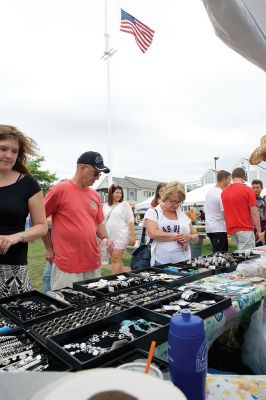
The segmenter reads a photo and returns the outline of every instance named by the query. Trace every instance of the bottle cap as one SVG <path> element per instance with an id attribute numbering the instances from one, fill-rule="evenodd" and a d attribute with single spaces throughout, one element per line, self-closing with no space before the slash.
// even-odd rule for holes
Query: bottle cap
<path id="1" fill-rule="evenodd" d="M 189 309 L 183 309 L 181 312 L 182 317 L 184 321 L 189 321 L 191 317 L 191 313 Z"/>
<path id="2" fill-rule="evenodd" d="M 170 323 L 170 330 L 169 332 L 174 335 L 180 337 L 197 337 L 203 335 L 204 335 L 204 324 L 202 319 L 198 316 L 192 315 L 189 309 L 184 309 L 181 311 L 181 315 L 175 316 L 172 317 Z"/>

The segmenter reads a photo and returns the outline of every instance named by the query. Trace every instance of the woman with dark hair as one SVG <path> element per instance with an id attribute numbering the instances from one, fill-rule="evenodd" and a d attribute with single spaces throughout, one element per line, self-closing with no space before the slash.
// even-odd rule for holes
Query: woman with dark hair
<path id="1" fill-rule="evenodd" d="M 151 203 L 151 205 L 154 209 L 156 207 L 160 204 L 161 200 L 161 197 L 163 193 L 164 187 L 167 185 L 164 183 L 159 183 L 156 188 L 155 196 Z"/>
<path id="2" fill-rule="evenodd" d="M 130 205 L 124 199 L 122 186 L 112 184 L 108 192 L 108 203 L 104 204 L 103 209 L 107 234 L 113 245 L 113 249 L 111 254 L 112 262 L 112 274 L 116 274 L 124 271 L 122 260 L 122 256 L 128 244 L 132 246 L 135 244 L 134 216 Z"/>
<path id="3" fill-rule="evenodd" d="M 29 279 L 27 269 L 27 255 L 28 247 L 27 243 L 43 236 L 47 233 L 47 225 L 41 188 L 37 182 L 31 175 L 27 167 L 27 157 L 37 155 L 36 150 L 36 144 L 33 139 L 26 136 L 13 126 L 5 125 L 0 125 L 0 232 L 0 298 L 18 293 L 27 291 L 31 289 L 31 285 Z M 25 227 L 26 219 L 29 213 L 33 225 L 25 232 Z"/>

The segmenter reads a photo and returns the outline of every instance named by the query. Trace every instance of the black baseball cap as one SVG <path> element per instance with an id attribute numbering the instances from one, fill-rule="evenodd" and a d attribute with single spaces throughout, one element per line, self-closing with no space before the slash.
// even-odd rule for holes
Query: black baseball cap
<path id="1" fill-rule="evenodd" d="M 110 169 L 104 165 L 103 160 L 103 159 L 100 153 L 92 151 L 89 151 L 84 153 L 78 158 L 77 163 L 78 164 L 87 164 L 92 166 L 96 169 L 101 172 L 108 173 L 110 172 Z"/>

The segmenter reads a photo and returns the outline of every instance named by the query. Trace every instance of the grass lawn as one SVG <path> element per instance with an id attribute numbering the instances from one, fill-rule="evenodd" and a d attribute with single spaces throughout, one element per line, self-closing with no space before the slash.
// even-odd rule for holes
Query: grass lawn
<path id="1" fill-rule="evenodd" d="M 29 252 L 28 256 L 29 272 L 33 287 L 35 289 L 42 291 L 42 277 L 44 269 L 46 264 L 46 260 L 44 258 L 44 246 L 42 240 L 37 240 L 29 244 Z M 210 242 L 207 237 L 203 242 L 202 256 L 211 253 L 212 250 Z M 123 262 L 125 266 L 129 266 L 130 262 L 130 254 L 126 252 L 123 258 Z M 110 269 L 105 267 L 106 268 L 102 268 L 102 276 L 110 274 Z M 229 251 L 231 252 L 235 250 L 235 248 L 229 240 Z"/>

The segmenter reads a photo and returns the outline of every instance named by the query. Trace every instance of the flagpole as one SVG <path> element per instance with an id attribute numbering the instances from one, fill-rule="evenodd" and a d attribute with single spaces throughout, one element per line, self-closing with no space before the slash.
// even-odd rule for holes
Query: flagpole
<path id="1" fill-rule="evenodd" d="M 106 79 L 107 101 L 107 146 L 108 162 L 108 166 L 111 171 L 108 175 L 108 188 L 111 186 L 112 182 L 113 155 L 113 143 L 112 126 L 111 103 L 110 75 L 110 57 L 117 51 L 111 48 L 110 47 L 110 38 L 108 22 L 108 11 L 109 1 L 105 0 L 105 34 L 104 32 L 105 40 L 105 47 L 104 54 L 101 58 L 106 62 Z"/>

